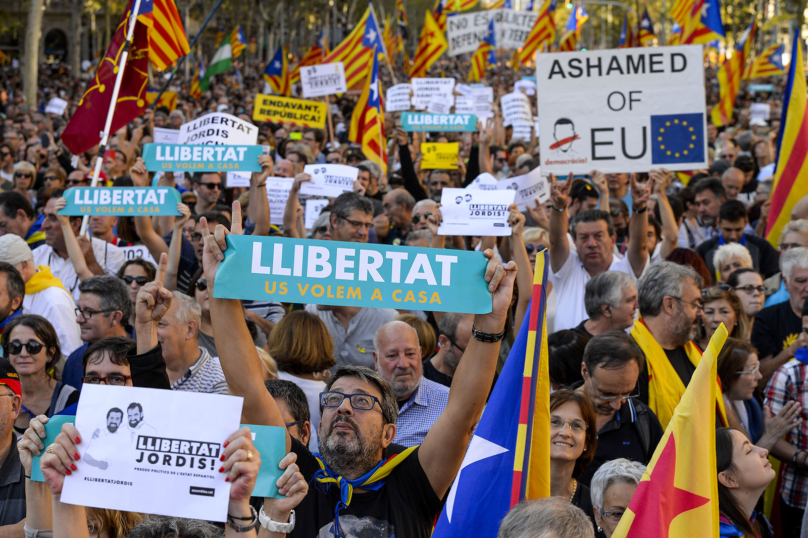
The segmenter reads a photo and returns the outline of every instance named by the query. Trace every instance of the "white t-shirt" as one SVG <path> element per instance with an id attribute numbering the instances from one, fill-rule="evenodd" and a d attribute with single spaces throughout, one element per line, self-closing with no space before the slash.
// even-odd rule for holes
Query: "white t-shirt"
<path id="1" fill-rule="evenodd" d="M 25 295 L 23 302 L 23 313 L 40 315 L 46 319 L 53 325 L 60 343 L 62 353 L 67 356 L 84 344 L 80 337 L 80 330 L 76 321 L 75 304 L 71 296 L 62 289 L 55 287 L 50 287 L 38 292 Z"/>
<path id="2" fill-rule="evenodd" d="M 550 278 L 554 285 L 553 292 L 555 294 L 558 307 L 554 318 L 554 331 L 559 331 L 574 328 L 587 318 L 584 301 L 586 284 L 591 278 L 585 269 L 576 252 L 570 251 L 568 258 L 562 268 L 557 272 L 550 271 Z M 627 256 L 621 259 L 614 255 L 609 270 L 622 272 L 630 275 L 636 280 L 632 267 Z M 647 257 L 643 270 L 643 274 L 650 265 Z"/>
<path id="3" fill-rule="evenodd" d="M 311 436 L 308 448 L 313 452 L 319 452 L 319 448 L 318 431 L 321 418 L 319 406 L 319 394 L 326 390 L 326 383 L 321 381 L 312 380 L 301 378 L 285 372 L 279 371 L 278 373 L 279 379 L 291 381 L 301 388 L 306 395 L 308 402 L 310 412 Z"/>
<path id="4" fill-rule="evenodd" d="M 72 294 L 74 301 L 78 301 L 80 296 L 79 285 L 79 280 L 75 269 L 69 258 L 64 259 L 54 252 L 51 246 L 44 244 L 33 250 L 34 262 L 36 266 L 45 265 L 49 266 L 53 275 L 61 280 L 63 284 Z M 103 269 L 106 274 L 115 276 L 126 260 L 124 251 L 118 247 L 95 237 L 91 238 L 93 251 L 97 262 Z"/>

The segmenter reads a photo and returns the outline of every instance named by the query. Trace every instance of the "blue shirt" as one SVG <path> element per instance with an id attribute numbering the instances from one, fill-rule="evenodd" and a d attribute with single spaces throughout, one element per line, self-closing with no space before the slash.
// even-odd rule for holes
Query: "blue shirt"
<path id="1" fill-rule="evenodd" d="M 415 446 L 422 443 L 428 432 L 444 410 L 448 402 L 449 388 L 425 378 L 422 378 L 420 385 L 407 401 L 400 407 L 398 419 L 396 425 L 396 437 L 394 442 L 407 447 Z"/>
<path id="2" fill-rule="evenodd" d="M 789 300 L 789 295 L 785 287 L 784 281 L 781 276 L 781 283 L 779 289 L 773 294 L 767 298 L 764 304 L 764 308 L 785 302 Z"/>
<path id="3" fill-rule="evenodd" d="M 90 344 L 86 342 L 83 345 L 70 354 L 65 364 L 62 375 L 62 382 L 73 387 L 78 390 L 81 390 L 83 373 L 83 366 L 82 361 L 84 353 Z"/>

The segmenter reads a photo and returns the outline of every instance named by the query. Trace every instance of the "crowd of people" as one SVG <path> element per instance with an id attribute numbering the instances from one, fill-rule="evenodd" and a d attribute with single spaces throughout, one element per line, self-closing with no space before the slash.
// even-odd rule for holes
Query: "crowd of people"
<path id="1" fill-rule="evenodd" d="M 97 159 L 103 159 L 97 188 L 153 185 L 141 153 L 158 128 L 174 129 L 210 112 L 225 112 L 251 123 L 255 94 L 263 92 L 260 66 L 243 66 L 243 79 L 223 74 L 200 101 L 190 97 L 190 82 L 179 78 L 177 108 L 150 110 L 113 134 L 103 156 L 96 147 L 74 160 L 59 138 L 82 96 L 83 82 L 57 64 L 43 67 L 37 104 L 23 101 L 18 69 L 0 71 L 0 329 L 2 335 L 0 440 L 0 536 L 112 537 L 315 536 L 429 536 L 530 304 L 536 258 L 548 250 L 547 335 L 549 349 L 551 498 L 519 504 L 502 519 L 499 537 L 613 536 L 713 333 L 723 322 L 730 335 L 717 360 L 723 404 L 717 411 L 716 456 L 722 536 L 800 536 L 808 495 L 808 403 L 805 390 L 808 334 L 808 198 L 798 201 L 775 249 L 766 239 L 780 111 L 774 106 L 770 121 L 749 120 L 750 93 L 739 96 L 736 123 L 720 131 L 708 125 L 708 169 L 680 175 L 661 168 L 644 173 L 549 177 L 551 197 L 544 202 L 509 208 L 510 237 L 440 236 L 442 188 L 466 188 L 484 171 L 501 180 L 539 168 L 538 139 L 515 139 L 496 102 L 517 76 L 502 68 L 486 82 L 495 88 L 494 116 L 472 133 L 407 133 L 396 112 L 384 114 L 389 174 L 346 139 L 355 96 L 331 97 L 334 132 L 288 124 L 258 123 L 258 144 L 271 147 L 247 187 L 228 187 L 226 173 L 162 174 L 156 184 L 181 191 L 180 217 L 91 216 L 88 236 L 80 233 L 82 218 L 61 215 L 67 188 L 89 186 Z M 67 423 L 52 445 L 43 445 L 46 424 L 53 415 L 74 414 L 84 383 L 242 396 L 242 423 L 285 427 L 287 456 L 280 461 L 279 498 L 250 498 L 261 460 L 246 427 L 228 438 L 221 468 L 232 484 L 226 525 L 72 505 L 60 501 L 64 479 L 85 462 L 86 433 Z M 482 252 L 488 261 L 484 279 L 493 297 L 490 314 L 280 303 L 268 296 L 246 301 L 217 298 L 213 288 L 230 233 Z M 310 179 L 305 164 L 346 164 L 359 170 L 352 190 L 330 200 L 310 230 L 304 226 L 302 185 Z M 460 142 L 457 168 L 423 170 L 420 145 L 426 141 Z M 279 226 L 273 223 L 265 186 L 269 177 L 295 178 Z M 43 112 L 45 102 L 56 95 L 70 103 L 63 116 Z M 370 474 L 395 454 L 395 464 L 383 480 L 369 481 Z M 40 456 L 45 482 L 31 481 L 32 456 Z M 436 67 L 459 75 L 462 65 L 441 60 Z M 129 246 L 143 246 L 148 255 L 132 258 Z M 772 518 L 763 515 L 764 502 L 775 500 Z M 777 476 L 777 490 L 763 495 Z"/>

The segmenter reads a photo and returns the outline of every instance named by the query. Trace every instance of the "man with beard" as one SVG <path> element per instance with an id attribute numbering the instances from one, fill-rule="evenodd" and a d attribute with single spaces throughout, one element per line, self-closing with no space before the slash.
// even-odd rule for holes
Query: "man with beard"
<path id="1" fill-rule="evenodd" d="M 702 278 L 692 267 L 671 262 L 663 261 L 650 267 L 638 283 L 638 300 L 641 317 L 634 325 L 631 335 L 645 354 L 647 366 L 638 379 L 639 398 L 656 414 L 663 428 L 666 428 L 703 354 L 691 339 L 697 320 L 702 315 L 703 307 L 701 296 Z M 716 387 L 717 405 L 721 422 L 726 426 L 726 416 L 721 388 Z"/>
<path id="2" fill-rule="evenodd" d="M 152 435 L 156 433 L 156 429 L 145 422 L 143 411 L 141 404 L 134 402 L 127 407 L 127 414 L 128 428 L 130 440 L 134 443 L 139 435 Z"/>
<path id="3" fill-rule="evenodd" d="M 297 509 L 299 514 L 290 537 L 368 536 L 428 538 L 447 493 L 460 468 L 474 428 L 480 417 L 493 379 L 517 270 L 514 262 L 501 266 L 490 249 L 484 253 L 488 261 L 484 281 L 492 295 L 491 313 L 475 315 L 473 336 L 455 375 L 456 389 L 451 392 L 446 408 L 420 446 L 403 450 L 390 444 L 395 438 L 398 413 L 395 395 L 387 382 L 372 369 L 348 365 L 338 368 L 321 394 L 320 455 L 314 455 L 298 441 L 287 435 L 287 449 L 296 453 L 299 470 L 312 487 Z M 284 419 L 277 405 L 263 385 L 261 365 L 237 300 L 217 298 L 215 291 L 211 293 L 211 314 L 216 344 L 232 395 L 244 397 L 242 421 L 246 423 L 284 427 Z M 206 279 L 212 285 L 227 246 L 224 227 L 216 227 L 215 234 L 207 237 L 203 261 Z M 291 514 L 264 505 L 265 515 L 271 522 L 286 523 Z M 241 223 L 235 219 L 233 233 L 240 233 Z"/>
<path id="4" fill-rule="evenodd" d="M 452 313 L 445 313 L 438 323 L 439 334 L 438 338 L 439 350 L 423 364 L 423 376 L 427 379 L 443 385 L 447 387 L 451 387 L 453 377 L 467 345 L 471 338 L 471 333 L 474 316 L 470 314 Z"/>
<path id="5" fill-rule="evenodd" d="M 639 375 L 645 368 L 645 360 L 641 350 L 631 337 L 622 331 L 611 331 L 592 337 L 585 349 L 581 371 L 583 381 L 576 390 L 589 396 L 595 409 L 598 441 L 594 458 L 579 481 L 588 486 L 597 470 L 605 462 L 619 458 L 625 458 L 645 464 L 649 463 L 658 444 L 664 433 L 658 419 L 647 405 L 636 399 L 636 386 Z"/>
<path id="6" fill-rule="evenodd" d="M 408 447 L 421 444 L 432 426 L 443 412 L 448 402 L 449 389 L 442 385 L 423 378 L 422 361 L 422 352 L 417 332 L 409 325 L 401 321 L 392 321 L 381 327 L 374 337 L 374 359 L 376 371 L 389 383 L 398 404 L 399 412 L 396 428 L 395 443 Z"/>
<path id="7" fill-rule="evenodd" d="M 84 454 L 83 459 L 86 463 L 105 471 L 109 467 L 108 455 L 117 449 L 117 439 L 122 438 L 118 433 L 120 427 L 123 421 L 124 414 L 122 410 L 118 408 L 111 408 L 106 415 L 106 429 L 102 432 L 100 428 L 95 430 Z M 100 437 L 104 442 L 97 441 Z M 90 451 L 92 447 L 92 455 Z"/>

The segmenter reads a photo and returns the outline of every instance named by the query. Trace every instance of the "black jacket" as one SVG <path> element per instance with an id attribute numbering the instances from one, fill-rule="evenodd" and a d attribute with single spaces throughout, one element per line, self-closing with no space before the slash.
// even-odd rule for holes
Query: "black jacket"
<path id="1" fill-rule="evenodd" d="M 779 253 L 767 240 L 754 236 L 744 234 L 746 248 L 749 250 L 753 263 L 754 269 L 762 274 L 764 279 L 770 277 L 779 272 Z M 696 248 L 696 252 L 703 258 L 711 275 L 716 276 L 716 269 L 713 264 L 713 257 L 719 246 L 720 236 L 716 236 L 703 242 Z"/>

